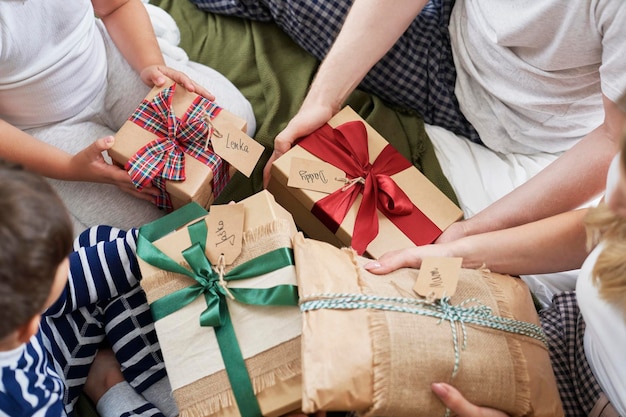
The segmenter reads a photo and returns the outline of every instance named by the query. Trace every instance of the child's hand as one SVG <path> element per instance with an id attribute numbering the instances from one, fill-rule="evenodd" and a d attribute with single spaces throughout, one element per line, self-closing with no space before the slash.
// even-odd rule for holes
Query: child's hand
<path id="1" fill-rule="evenodd" d="M 185 87 L 188 91 L 193 92 L 206 98 L 209 100 L 215 100 L 215 96 L 212 94 L 205 88 L 195 82 L 184 73 L 163 65 L 152 65 L 142 69 L 140 76 L 143 82 L 150 87 L 155 86 L 160 87 L 164 85 L 168 78 Z"/>
<path id="2" fill-rule="evenodd" d="M 146 187 L 139 192 L 135 187 L 126 171 L 118 166 L 108 164 L 101 153 L 113 147 L 114 139 L 111 135 L 97 140 L 89 146 L 72 157 L 70 161 L 70 175 L 66 179 L 71 180 L 113 184 L 122 190 L 133 195 L 138 198 L 153 202 L 155 196 L 159 194 L 159 190 L 152 186 Z"/>

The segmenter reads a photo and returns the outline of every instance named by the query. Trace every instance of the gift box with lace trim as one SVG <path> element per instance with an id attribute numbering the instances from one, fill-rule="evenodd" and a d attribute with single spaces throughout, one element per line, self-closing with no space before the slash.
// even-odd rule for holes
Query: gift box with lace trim
<path id="1" fill-rule="evenodd" d="M 297 292 L 291 240 L 296 231 L 291 215 L 277 204 L 266 190 L 242 201 L 245 217 L 241 254 L 221 271 L 208 260 L 205 250 L 208 217 L 205 212 L 189 209 L 200 206 L 188 205 L 140 229 L 137 251 L 143 278 L 141 284 L 147 294 L 174 397 L 182 417 L 217 416 L 276 416 L 299 408 L 301 401 L 301 375 L 300 352 L 301 317 L 297 304 Z"/>
<path id="2" fill-rule="evenodd" d="M 431 417 L 447 415 L 445 407 L 431 391 L 432 382 L 447 382 L 456 387 L 473 403 L 502 410 L 512 416 L 554 417 L 564 415 L 545 340 L 528 288 L 520 279 L 480 270 L 462 269 L 455 295 L 436 301 L 429 301 L 412 292 L 419 270 L 405 268 L 383 276 L 371 274 L 362 267 L 367 260 L 349 249 L 342 249 L 297 235 L 293 241 L 303 322 L 302 345 L 303 391 L 302 410 L 307 413 L 323 410 L 354 410 L 361 416 Z"/>

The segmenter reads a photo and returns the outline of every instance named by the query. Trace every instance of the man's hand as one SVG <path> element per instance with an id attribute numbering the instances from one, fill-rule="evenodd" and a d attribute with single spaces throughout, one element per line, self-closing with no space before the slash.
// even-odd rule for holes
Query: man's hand
<path id="1" fill-rule="evenodd" d="M 263 182 L 265 189 L 269 183 L 271 166 L 274 161 L 291 148 L 298 139 L 310 134 L 328 122 L 333 116 L 335 112 L 331 107 L 319 106 L 307 106 L 303 105 L 300 110 L 290 121 L 284 130 L 277 135 L 274 141 L 274 150 L 263 171 Z"/>

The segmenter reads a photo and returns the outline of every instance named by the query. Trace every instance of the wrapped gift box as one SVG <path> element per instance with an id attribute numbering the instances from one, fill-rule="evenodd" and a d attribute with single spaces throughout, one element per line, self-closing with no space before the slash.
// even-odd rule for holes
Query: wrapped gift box
<path id="1" fill-rule="evenodd" d="M 246 131 L 247 125 L 246 121 L 203 97 L 188 91 L 182 86 L 172 83 L 162 88 L 154 87 L 136 110 L 122 126 L 115 136 L 115 144 L 107 151 L 113 162 L 128 170 L 136 186 L 141 188 L 151 183 L 163 190 L 163 195 L 156 204 L 160 207 L 170 211 L 193 201 L 204 207 L 209 207 L 229 179 L 233 171 L 229 164 L 213 152 L 210 137 L 217 130 L 218 134 L 224 134 L 230 130 Z"/>
<path id="2" fill-rule="evenodd" d="M 299 409 L 301 402 L 301 375 L 300 352 L 301 315 L 297 306 L 295 267 L 282 261 L 272 267 L 277 261 L 275 253 L 291 253 L 291 240 L 296 231 L 292 216 L 278 205 L 266 190 L 241 201 L 245 214 L 241 254 L 224 270 L 227 287 L 219 296 L 220 285 L 214 274 L 204 278 L 190 277 L 191 271 L 202 270 L 198 265 L 206 261 L 204 250 L 196 251 L 205 239 L 196 230 L 208 227 L 206 212 L 197 205 L 190 204 L 140 229 L 137 252 L 143 278 L 141 284 L 147 295 L 155 321 L 155 325 L 169 378 L 181 417 L 258 415 L 275 416 Z M 267 301 L 260 305 L 252 305 L 241 300 L 250 289 L 268 299 L 272 287 L 289 293 L 288 305 Z M 217 303 L 228 310 L 217 315 L 225 320 L 222 324 L 211 328 L 211 320 L 204 322 L 208 310 Z M 193 291 L 192 302 L 182 306 L 177 297 Z M 256 412 L 248 408 L 253 402 L 255 395 L 259 408 Z M 189 247 L 196 249 L 192 263 L 189 257 Z M 247 384 L 251 384 L 249 393 L 240 391 Z M 248 375 L 249 380 L 243 379 L 236 373 Z M 228 321 L 233 333 L 228 333 Z M 239 350 L 239 357 L 232 357 Z"/>
<path id="3" fill-rule="evenodd" d="M 302 354 L 303 396 L 301 409 L 308 414 L 318 410 L 353 410 L 364 416 L 424 417 L 445 416 L 445 407 L 431 391 L 431 382 L 447 382 L 456 387 L 473 403 L 502 410 L 512 416 L 534 416 L 551 417 L 564 415 L 543 333 L 528 289 L 522 280 L 481 270 L 461 269 L 456 293 L 448 299 L 429 301 L 416 295 L 413 289 L 419 270 L 405 268 L 383 276 L 371 274 L 362 267 L 368 260 L 348 248 L 339 249 L 327 243 L 304 238 L 301 234 L 293 239 L 301 308 L 303 313 Z"/>
<path id="4" fill-rule="evenodd" d="M 351 107 L 346 107 L 320 129 L 302 140 L 273 163 L 268 189 L 280 204 L 291 212 L 298 227 L 310 237 L 331 243 L 338 247 L 351 245 L 360 254 L 364 253 L 375 258 L 390 250 L 404 248 L 433 242 L 450 224 L 461 218 L 462 211 L 405 158 L 389 145 L 387 141 L 362 119 Z M 302 160 L 326 161 L 347 173 L 343 186 L 331 194 L 316 190 L 288 186 L 293 165 Z"/>

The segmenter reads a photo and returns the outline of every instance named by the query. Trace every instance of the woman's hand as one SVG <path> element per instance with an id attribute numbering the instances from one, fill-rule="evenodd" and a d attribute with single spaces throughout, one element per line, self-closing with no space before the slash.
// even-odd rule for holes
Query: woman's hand
<path id="1" fill-rule="evenodd" d="M 459 417 L 510 417 L 506 414 L 497 410 L 489 408 L 476 406 L 465 399 L 459 391 L 450 385 L 443 383 L 433 383 L 431 387 L 433 392 L 443 403 L 446 407 L 450 409 L 453 415 Z"/>
<path id="2" fill-rule="evenodd" d="M 449 257 L 454 256 L 451 252 L 449 245 L 443 244 L 432 244 L 428 245 L 418 246 L 388 252 L 383 255 L 377 260 L 366 263 L 363 267 L 374 274 L 386 274 L 404 267 L 420 268 L 424 258 L 431 257 Z"/>
<path id="3" fill-rule="evenodd" d="M 193 92 L 211 101 L 215 100 L 215 96 L 205 88 L 194 81 L 184 73 L 163 65 L 150 65 L 141 71 L 140 76 L 143 82 L 147 85 L 151 87 L 155 86 L 160 87 L 164 86 L 168 78 L 175 82 L 184 86 L 189 92 Z"/>
<path id="4" fill-rule="evenodd" d="M 298 139 L 308 135 L 322 126 L 326 123 L 333 117 L 335 110 L 331 107 L 321 106 L 303 105 L 299 111 L 289 122 L 285 129 L 280 132 L 276 137 L 274 141 L 274 150 L 263 171 L 263 182 L 265 189 L 269 182 L 271 165 L 275 160 L 290 149 Z"/>
<path id="5" fill-rule="evenodd" d="M 72 157 L 69 164 L 72 172 L 68 180 L 83 181 L 113 184 L 122 190 L 141 199 L 153 202 L 155 196 L 159 194 L 159 190 L 152 186 L 146 187 L 139 192 L 135 187 L 126 171 L 118 166 L 108 164 L 101 153 L 109 149 L 113 146 L 115 138 L 112 136 L 102 138 L 98 139 L 86 148 Z"/>

